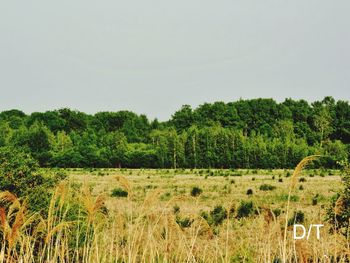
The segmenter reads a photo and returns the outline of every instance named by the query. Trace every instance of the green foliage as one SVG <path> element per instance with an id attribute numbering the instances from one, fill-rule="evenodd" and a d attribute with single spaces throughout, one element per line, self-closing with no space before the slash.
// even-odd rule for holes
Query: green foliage
<path id="1" fill-rule="evenodd" d="M 223 206 L 219 205 L 218 205 L 214 207 L 214 208 L 210 213 L 211 218 L 214 225 L 218 225 L 222 224 L 222 223 L 227 217 L 227 212 L 226 210 Z"/>
<path id="2" fill-rule="evenodd" d="M 39 167 L 37 161 L 32 158 L 29 154 L 15 148 L 9 147 L 0 147 L 0 191 L 8 191 L 19 197 L 28 198 L 29 209 L 36 211 L 42 210 L 48 207 L 48 203 L 51 195 L 50 189 L 54 187 L 58 182 L 65 178 L 65 174 L 60 173 L 44 176 L 38 170 Z"/>
<path id="3" fill-rule="evenodd" d="M 280 216 L 282 212 L 280 208 L 276 208 L 272 210 L 273 213 L 275 217 L 279 217 Z"/>
<path id="4" fill-rule="evenodd" d="M 306 182 L 307 181 L 306 178 L 302 177 L 300 177 L 299 180 L 299 182 Z"/>
<path id="5" fill-rule="evenodd" d="M 314 206 L 318 204 L 319 194 L 316 194 L 312 199 L 312 205 Z"/>
<path id="6" fill-rule="evenodd" d="M 178 216 L 176 218 L 176 223 L 182 228 L 187 228 L 191 226 L 193 222 L 193 220 L 187 217 L 180 218 L 182 217 Z"/>
<path id="7" fill-rule="evenodd" d="M 192 188 L 191 191 L 191 196 L 196 197 L 200 195 L 203 191 L 202 189 L 196 186 Z"/>
<path id="8" fill-rule="evenodd" d="M 203 211 L 200 214 L 202 218 L 206 220 L 209 225 L 212 225 L 217 226 L 221 224 L 226 219 L 228 214 L 225 208 L 221 205 L 218 205 L 214 207 L 214 209 L 209 212 L 210 213 Z"/>
<path id="9" fill-rule="evenodd" d="M 293 168 L 303 157 L 320 152 L 325 157 L 315 163 L 328 168 L 337 168 L 337 161 L 349 158 L 350 128 L 350 104 L 346 101 L 336 101 L 329 96 L 322 100 L 310 104 L 304 100 L 296 100 L 287 99 L 281 103 L 268 99 L 241 100 L 227 103 L 221 102 L 205 103 L 194 109 L 187 105 L 175 112 L 169 121 L 161 122 L 157 120 L 149 121 L 145 115 L 138 115 L 130 111 L 102 112 L 91 115 L 65 108 L 59 110 L 33 113 L 29 115 L 17 110 L 0 112 L 0 146 L 13 146 L 23 148 L 37 160 L 42 167 L 88 167 L 171 168 L 211 168 L 207 176 L 241 176 L 242 172 L 220 173 L 214 168 L 249 168 L 254 175 L 261 169 L 283 168 L 288 169 Z M 291 175 L 290 171 L 286 170 L 286 177 Z"/>
<path id="10" fill-rule="evenodd" d="M 253 190 L 252 189 L 248 189 L 246 193 L 248 195 L 253 195 Z"/>
<path id="11" fill-rule="evenodd" d="M 121 188 L 116 188 L 112 190 L 111 196 L 114 197 L 128 197 L 128 192 L 125 190 Z"/>
<path id="12" fill-rule="evenodd" d="M 174 205 L 173 208 L 173 212 L 174 214 L 178 214 L 180 211 L 180 207 L 178 205 Z"/>
<path id="13" fill-rule="evenodd" d="M 304 222 L 305 218 L 305 213 L 301 211 L 297 210 L 299 211 L 295 211 L 293 215 L 288 221 L 288 226 L 291 226 L 295 224 L 302 224 Z"/>
<path id="14" fill-rule="evenodd" d="M 274 186 L 267 184 L 262 184 L 259 188 L 260 190 L 265 191 L 271 191 L 276 189 L 276 186 Z"/>
<path id="15" fill-rule="evenodd" d="M 236 216 L 238 219 L 248 217 L 255 213 L 253 202 L 251 201 L 246 201 L 242 200 L 239 205 L 237 209 L 237 216 Z"/>

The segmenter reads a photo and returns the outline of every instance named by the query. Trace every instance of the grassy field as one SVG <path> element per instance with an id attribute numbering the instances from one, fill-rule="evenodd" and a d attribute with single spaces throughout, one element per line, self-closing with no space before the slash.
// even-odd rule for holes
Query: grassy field
<path id="1" fill-rule="evenodd" d="M 283 252 L 283 238 L 286 206 L 292 170 L 161 170 L 142 170 L 112 169 L 85 170 L 73 169 L 67 171 L 70 184 L 76 187 L 89 186 L 93 197 L 104 196 L 108 215 L 108 227 L 103 227 L 100 233 L 99 244 L 104 242 L 110 250 L 109 254 L 102 253 L 107 263 L 116 258 L 126 262 L 150 261 L 197 262 L 282 262 Z M 288 227 L 287 261 L 314 259 L 327 261 L 345 255 L 345 241 L 341 236 L 328 234 L 330 226 L 325 223 L 325 210 L 329 203 L 329 198 L 341 188 L 341 181 L 337 171 L 304 170 L 299 178 L 291 197 L 290 217 L 292 221 L 294 211 L 301 211 L 305 218 L 303 224 L 325 224 L 319 241 L 312 235 L 311 239 L 294 242 L 292 238 L 292 227 Z M 253 207 L 246 216 L 239 216 L 242 201 L 248 203 L 252 201 Z M 120 192 L 121 188 L 129 193 L 125 198 Z M 192 188 L 198 188 L 197 193 L 192 193 Z M 215 207 L 221 207 L 225 209 L 215 211 Z M 118 193 L 112 196 L 113 189 Z M 106 247 L 100 246 L 104 252 Z"/>
<path id="2" fill-rule="evenodd" d="M 331 226 L 324 220 L 331 197 L 342 188 L 340 173 L 334 170 L 304 170 L 297 176 L 293 176 L 293 170 L 196 170 L 108 169 L 64 169 L 67 176 L 55 190 L 45 215 L 32 214 L 27 212 L 25 200 L 18 200 L 8 193 L 0 193 L 0 199 L 11 202 L 7 215 L 0 211 L 0 222 L 3 233 L 0 254 L 0 262 L 276 262 L 347 262 L 349 242 L 343 235 L 330 233 Z M 323 224 L 320 241 L 316 239 L 316 235 L 313 231 L 309 240 L 293 240 L 292 231 L 294 223 L 301 223 L 307 227 L 311 224 Z M 50 174 L 55 170 L 42 169 L 41 173 Z M 292 179 L 296 183 L 289 195 Z M 290 195 L 290 205 L 287 209 L 288 197 Z M 284 241 L 285 229 L 288 235 Z"/>

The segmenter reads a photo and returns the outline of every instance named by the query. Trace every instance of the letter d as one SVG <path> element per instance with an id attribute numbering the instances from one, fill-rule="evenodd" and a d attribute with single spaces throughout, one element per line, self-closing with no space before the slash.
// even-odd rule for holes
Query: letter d
<path id="1" fill-rule="evenodd" d="M 295 240 L 300 239 L 301 239 L 305 238 L 306 232 L 306 230 L 304 226 L 299 224 L 295 224 L 293 227 L 293 236 Z M 302 228 L 303 232 L 302 236 L 297 236 L 297 227 Z"/>

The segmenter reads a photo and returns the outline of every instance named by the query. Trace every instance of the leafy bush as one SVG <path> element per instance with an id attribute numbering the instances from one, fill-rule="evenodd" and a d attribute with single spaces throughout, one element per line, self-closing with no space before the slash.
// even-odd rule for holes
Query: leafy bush
<path id="1" fill-rule="evenodd" d="M 114 197 L 128 197 L 128 192 L 125 190 L 121 188 L 116 188 L 112 190 L 111 196 Z"/>
<path id="2" fill-rule="evenodd" d="M 305 215 L 304 212 L 298 210 L 294 212 L 293 217 L 288 220 L 288 226 L 290 226 L 294 224 L 299 224 L 303 223 L 305 219 Z"/>
<path id="3" fill-rule="evenodd" d="M 178 214 L 180 211 L 180 207 L 179 206 L 175 204 L 173 207 L 173 212 L 174 214 Z"/>
<path id="4" fill-rule="evenodd" d="M 253 195 L 253 190 L 252 189 L 248 189 L 246 193 L 248 195 Z"/>
<path id="5" fill-rule="evenodd" d="M 195 197 L 198 196 L 203 192 L 201 188 L 195 186 L 195 187 L 192 188 L 191 192 L 191 196 Z"/>
<path id="6" fill-rule="evenodd" d="M 214 208 L 210 213 L 203 211 L 200 214 L 202 218 L 206 220 L 209 225 L 214 225 L 216 226 L 222 224 L 222 223 L 227 217 L 227 212 L 226 210 L 223 206 L 219 205 L 218 205 L 214 207 Z"/>
<path id="7" fill-rule="evenodd" d="M 259 188 L 260 190 L 265 191 L 271 191 L 275 189 L 276 189 L 276 187 L 268 184 L 262 184 Z"/>
<path id="8" fill-rule="evenodd" d="M 237 210 L 237 217 L 238 219 L 246 217 L 248 217 L 254 213 L 254 209 L 253 202 L 251 201 L 246 201 L 242 200 Z"/>
<path id="9" fill-rule="evenodd" d="M 212 211 L 210 211 L 210 215 L 215 226 L 216 225 L 220 225 L 223 221 L 223 220 L 227 218 L 227 213 L 226 209 L 222 206 L 221 205 L 216 205 Z"/>
<path id="10" fill-rule="evenodd" d="M 302 177 L 300 179 L 299 177 L 299 182 L 306 182 L 306 178 Z"/>
<path id="11" fill-rule="evenodd" d="M 50 176 L 43 176 L 39 171 L 38 163 L 28 154 L 18 149 L 10 147 L 0 147 L 0 191 L 8 191 L 14 194 L 18 197 L 24 197 L 28 199 L 28 209 L 34 211 L 42 211 L 47 209 L 51 195 L 50 189 L 54 187 L 61 180 L 65 177 L 65 174 L 61 172 L 51 174 Z"/>
<path id="12" fill-rule="evenodd" d="M 275 208 L 277 209 L 273 209 L 272 211 L 275 216 L 276 217 L 280 216 L 282 212 L 280 208 Z"/>
<path id="13" fill-rule="evenodd" d="M 183 228 L 187 228 L 190 227 L 193 222 L 193 220 L 187 217 L 182 218 L 178 216 L 176 218 L 176 222 L 179 226 Z"/>

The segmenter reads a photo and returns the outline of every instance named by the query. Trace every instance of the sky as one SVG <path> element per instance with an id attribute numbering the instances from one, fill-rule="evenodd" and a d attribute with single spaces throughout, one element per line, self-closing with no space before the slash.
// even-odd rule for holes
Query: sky
<path id="1" fill-rule="evenodd" d="M 282 101 L 286 98 L 303 99 L 310 101 L 320 100 L 328 95 L 340 100 L 350 100 L 350 1 L 302 0 L 285 1 L 259 0 L 179 0 L 173 1 L 165 0 L 129 1 L 113 0 L 96 1 L 84 0 L 62 0 L 58 1 L 36 0 L 22 1 L 1 1 L 0 16 L 0 111 L 16 108 L 27 113 L 57 109 L 67 107 L 89 113 L 108 111 L 129 110 L 165 121 L 185 103 L 195 107 L 206 102 L 225 101 L 263 97 Z"/>

